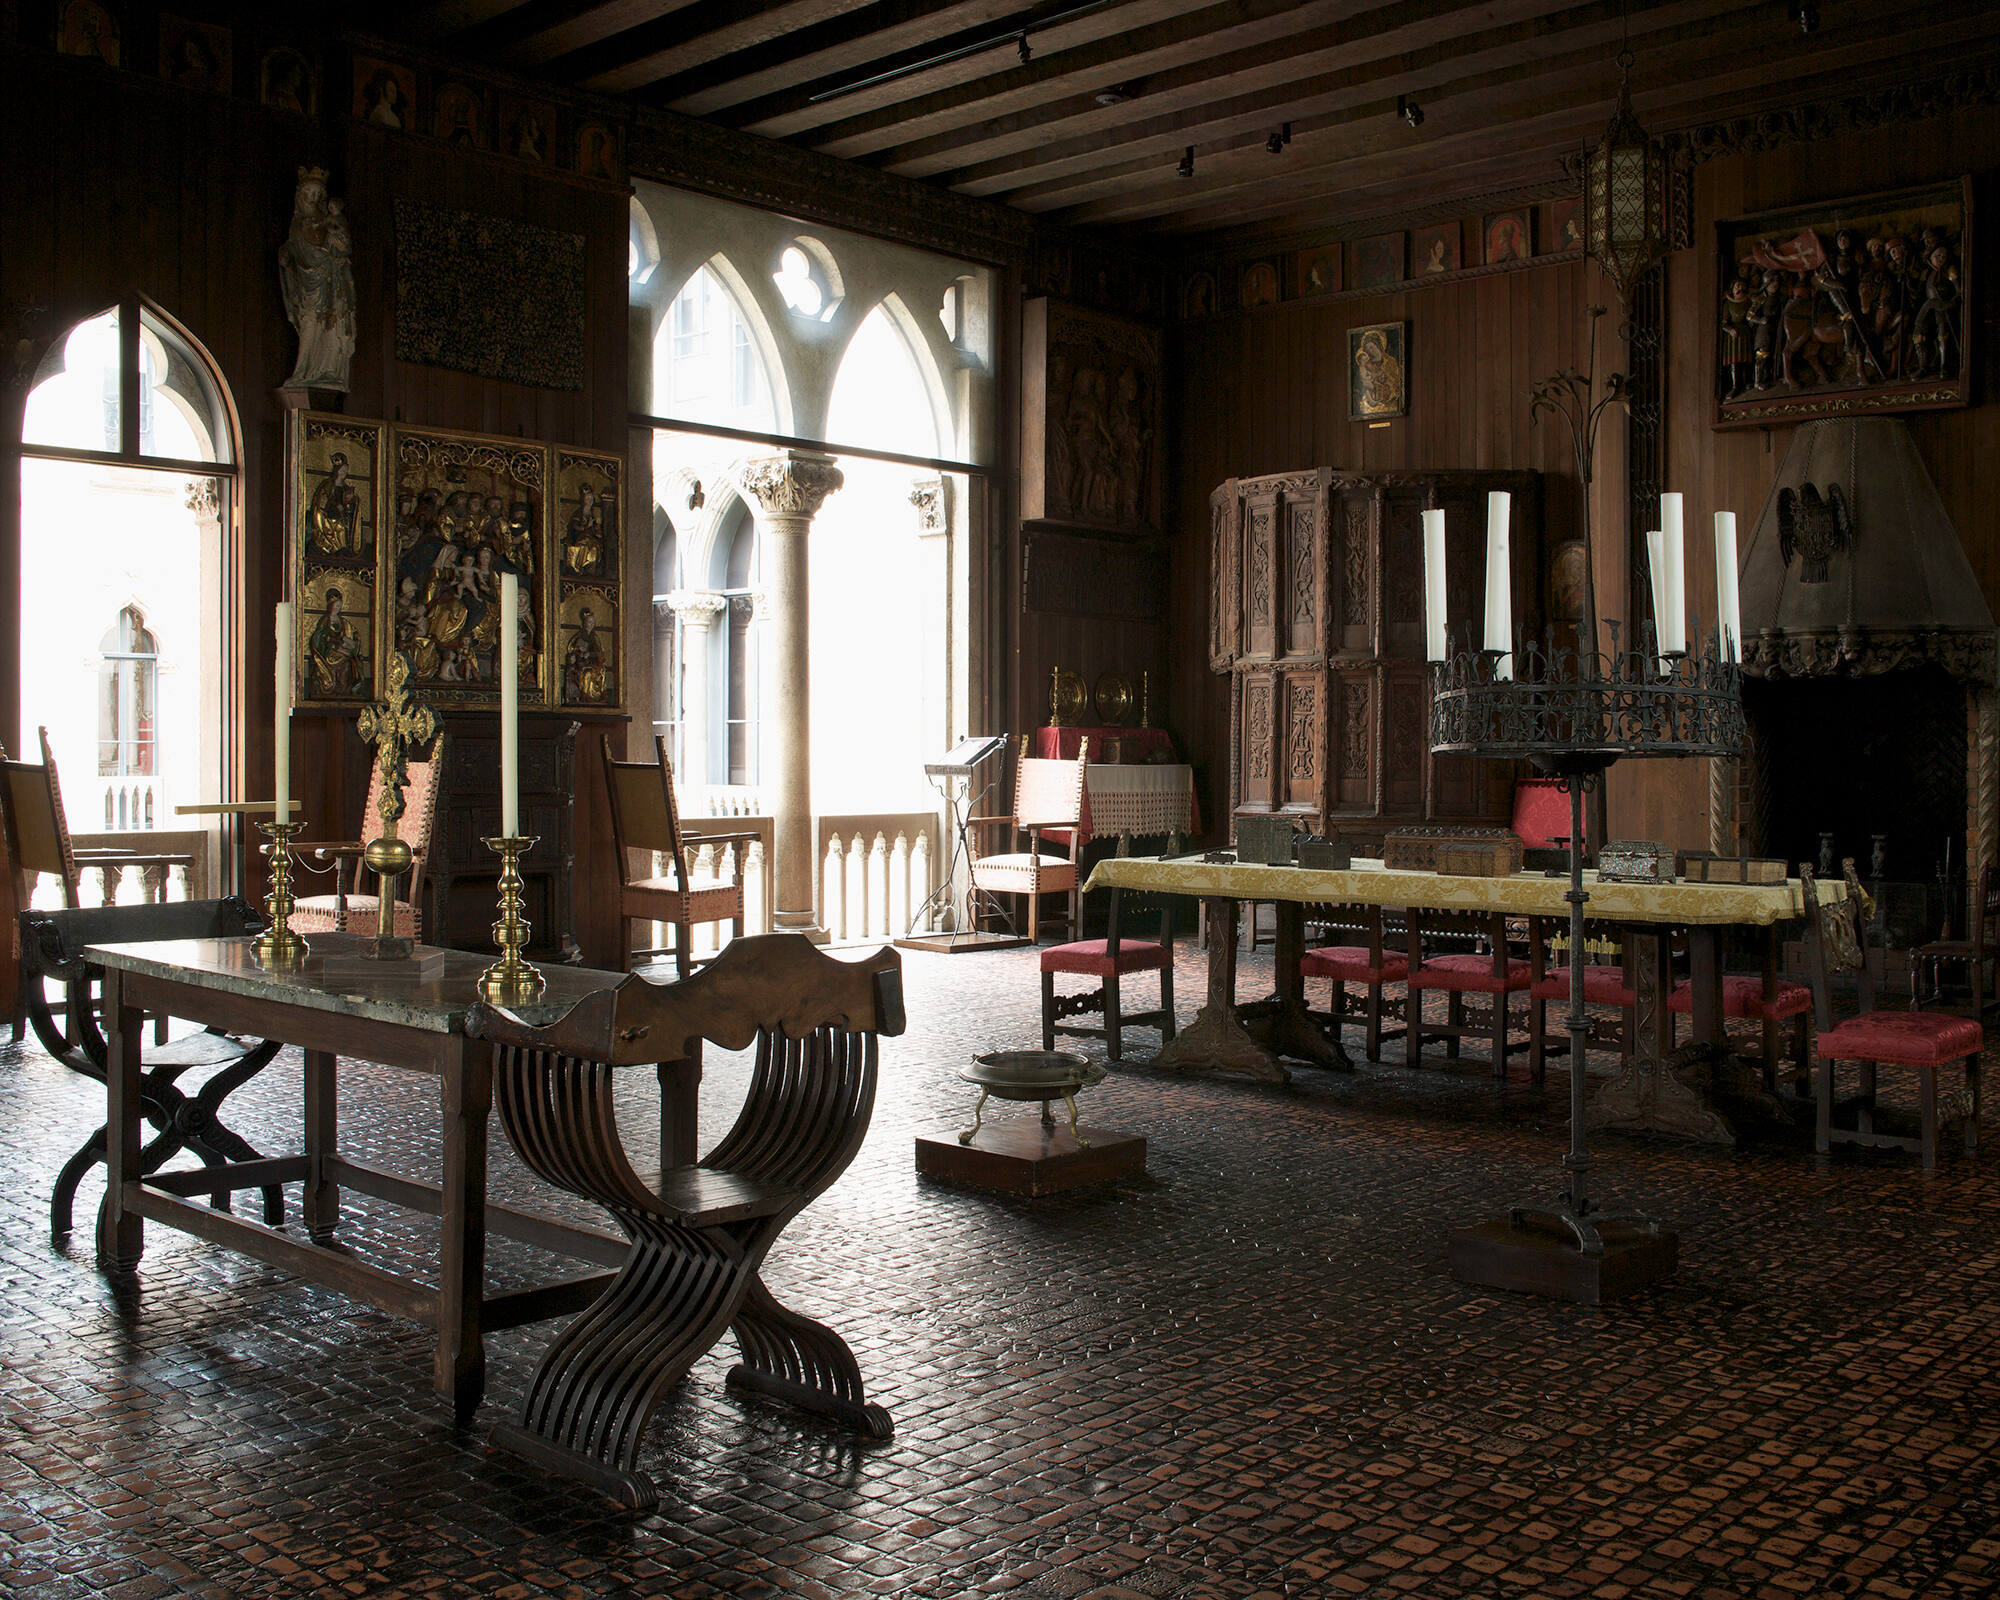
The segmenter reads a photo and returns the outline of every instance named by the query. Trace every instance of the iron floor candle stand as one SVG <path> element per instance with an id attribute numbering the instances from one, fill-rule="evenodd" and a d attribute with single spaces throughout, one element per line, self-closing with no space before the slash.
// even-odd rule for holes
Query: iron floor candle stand
<path id="1" fill-rule="evenodd" d="M 292 870 L 291 840 L 304 826 L 304 822 L 274 821 L 257 825 L 270 839 L 271 880 L 265 903 L 269 927 L 255 939 L 253 949 L 263 964 L 273 967 L 289 967 L 301 964 L 308 953 L 308 941 L 289 927 L 289 919 L 295 904 L 291 886 Z"/>
<path id="2" fill-rule="evenodd" d="M 1636 649 L 1619 651 L 1617 622 L 1609 622 L 1612 651 L 1556 649 L 1552 641 L 1517 640 L 1507 678 L 1501 652 L 1467 649 L 1436 665 L 1431 732 L 1433 753 L 1528 761 L 1560 781 L 1570 797 L 1569 885 L 1569 1007 L 1562 1025 L 1569 1038 L 1571 1136 L 1560 1199 L 1512 1206 L 1506 1219 L 1461 1230 L 1450 1243 L 1451 1270 L 1462 1281 L 1596 1303 L 1671 1274 L 1677 1262 L 1677 1237 L 1641 1212 L 1606 1208 L 1590 1194 L 1584 1059 L 1591 1028 L 1585 1002 L 1584 796 L 1619 758 L 1734 756 L 1744 734 L 1739 665 L 1725 656 L 1719 637 L 1692 651 L 1661 656 L 1644 624 Z"/>
<path id="3" fill-rule="evenodd" d="M 540 970 L 523 959 L 521 951 L 527 945 L 531 924 L 521 915 L 524 903 L 518 859 L 537 843 L 536 836 L 487 837 L 483 843 L 502 858 L 499 882 L 499 919 L 493 926 L 493 935 L 502 955 L 483 972 L 477 984 L 483 999 L 498 1005 L 518 1004 L 538 998 L 546 982 Z"/>

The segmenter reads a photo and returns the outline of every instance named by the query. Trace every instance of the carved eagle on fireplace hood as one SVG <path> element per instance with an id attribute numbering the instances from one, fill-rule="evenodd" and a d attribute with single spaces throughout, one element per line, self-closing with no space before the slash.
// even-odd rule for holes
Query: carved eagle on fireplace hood
<path id="1" fill-rule="evenodd" d="M 1801 557 L 1800 582 L 1808 584 L 1826 583 L 1830 558 L 1848 547 L 1852 529 L 1847 503 L 1838 481 L 1829 485 L 1824 499 L 1817 485 L 1806 481 L 1796 489 L 1781 487 L 1776 495 L 1780 550 L 1784 565 L 1789 569 L 1795 552 Z"/>

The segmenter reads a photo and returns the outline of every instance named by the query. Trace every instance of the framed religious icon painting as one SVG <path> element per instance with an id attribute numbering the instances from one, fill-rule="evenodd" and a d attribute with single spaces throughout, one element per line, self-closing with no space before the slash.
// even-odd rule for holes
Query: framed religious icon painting
<path id="1" fill-rule="evenodd" d="M 1458 270 L 1461 265 L 1461 240 L 1460 223 L 1454 221 L 1439 225 L 1420 228 L 1415 231 L 1413 241 L 1413 276 L 1419 278 Z"/>
<path id="2" fill-rule="evenodd" d="M 1407 372 L 1407 321 L 1352 328 L 1348 331 L 1349 355 L 1350 420 L 1371 422 L 1392 420 L 1408 415 Z"/>
<path id="3" fill-rule="evenodd" d="M 1405 277 L 1407 235 L 1401 231 L 1354 241 L 1351 247 L 1354 254 L 1354 269 L 1351 282 L 1355 289 L 1379 288 L 1401 282 Z"/>
<path id="4" fill-rule="evenodd" d="M 372 699 L 378 665 L 374 619 L 381 557 L 379 530 L 386 428 L 380 422 L 302 411 L 290 413 L 288 517 L 292 595 L 298 607 L 296 622 L 295 698 L 301 704 L 360 704 Z"/>
<path id="5" fill-rule="evenodd" d="M 1338 292 L 1342 286 L 1342 247 L 1338 242 L 1300 249 L 1295 259 L 1295 297 L 1306 298 Z"/>
<path id="6" fill-rule="evenodd" d="M 522 701 L 547 703 L 549 680 L 540 645 L 549 608 L 548 446 L 513 438 L 397 428 L 393 432 L 393 554 L 386 573 L 390 639 L 411 661 L 410 687 L 437 705 L 497 705 L 500 576 L 511 571 L 520 578 L 521 637 L 537 641 L 533 687 L 524 661 Z"/>
<path id="7" fill-rule="evenodd" d="M 1533 208 L 1523 207 L 1485 216 L 1483 228 L 1484 249 L 1483 262 L 1488 265 L 1532 259 L 1534 253 L 1533 232 Z"/>

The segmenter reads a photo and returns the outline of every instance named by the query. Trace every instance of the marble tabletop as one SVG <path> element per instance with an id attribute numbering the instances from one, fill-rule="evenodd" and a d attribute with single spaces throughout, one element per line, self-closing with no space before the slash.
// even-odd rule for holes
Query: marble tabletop
<path id="1" fill-rule="evenodd" d="M 477 1000 L 476 980 L 494 958 L 486 954 L 445 949 L 442 969 L 432 978 L 355 976 L 351 959 L 359 954 L 360 934 L 317 933 L 310 936 L 310 953 L 298 969 L 269 968 L 259 959 L 251 938 L 185 940 L 88 946 L 85 956 L 103 967 L 214 990 L 439 1033 L 461 1032 L 466 1013 Z M 509 1004 L 509 1010 L 531 1025 L 545 1026 L 558 1020 L 586 996 L 621 983 L 625 974 L 550 963 L 541 967 L 548 985 L 538 1001 Z M 341 970 L 330 979 L 325 971 L 327 957 L 344 958 Z"/>
<path id="2" fill-rule="evenodd" d="M 1107 887 L 1250 900 L 1347 903 L 1567 917 L 1568 874 L 1552 877 L 1537 873 L 1478 877 L 1386 868 L 1381 861 L 1357 857 L 1351 871 L 1180 859 L 1131 857 L 1100 861 L 1085 886 L 1085 892 Z M 1603 882 L 1591 869 L 1583 873 L 1589 918 L 1698 926 L 1767 925 L 1804 915 L 1799 880 L 1767 885 L 1685 883 L 1643 884 Z M 1845 885 L 1833 878 L 1819 884 L 1822 900 L 1843 898 Z"/>

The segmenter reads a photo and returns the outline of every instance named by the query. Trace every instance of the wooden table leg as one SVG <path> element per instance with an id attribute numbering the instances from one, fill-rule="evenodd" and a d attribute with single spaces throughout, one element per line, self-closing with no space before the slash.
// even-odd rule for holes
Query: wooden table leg
<path id="1" fill-rule="evenodd" d="M 124 1185 L 141 1179 L 141 1093 L 143 1013 L 124 1005 L 122 973 L 110 970 L 103 978 L 103 1012 L 107 1027 L 107 1181 L 98 1234 L 99 1269 L 118 1279 L 135 1275 L 143 1252 L 143 1218 L 124 1209 Z"/>
<path id="2" fill-rule="evenodd" d="M 1252 1037 L 1237 1014 L 1234 999 L 1239 902 L 1225 897 L 1205 897 L 1210 937 L 1207 999 L 1192 1022 L 1159 1052 L 1155 1064 L 1167 1070 L 1190 1072 L 1221 1072 L 1242 1074 L 1261 1081 L 1289 1083 L 1290 1075 L 1273 1054 Z"/>
<path id="3" fill-rule="evenodd" d="M 492 1050 L 487 1044 L 453 1035 L 454 1048 L 439 1079 L 443 1120 L 442 1260 L 435 1369 L 435 1390 L 452 1399 L 458 1421 L 467 1422 L 483 1398 L 484 1364 L 481 1330 L 487 1165 L 487 1125 L 492 1093 Z"/>
<path id="4" fill-rule="evenodd" d="M 304 1145 L 309 1164 L 302 1209 L 311 1242 L 322 1246 L 332 1244 L 339 1219 L 340 1190 L 325 1173 L 325 1161 L 337 1153 L 337 1058 L 333 1053 L 309 1049 L 304 1052 Z"/>
<path id="5" fill-rule="evenodd" d="M 1275 1006 L 1247 1023 L 1249 1033 L 1275 1054 L 1301 1060 L 1323 1067 L 1352 1072 L 1354 1063 L 1337 1040 L 1329 1039 L 1312 1019 L 1305 1004 L 1301 958 L 1303 953 L 1304 907 L 1302 902 L 1280 900 L 1276 904 Z"/>
<path id="6" fill-rule="evenodd" d="M 1726 1042 L 1723 1010 L 1721 965 L 1719 953 L 1720 928 L 1698 925 L 1689 928 L 1690 977 L 1692 1004 L 1692 1039 L 1700 1044 L 1720 1045 Z"/>
<path id="7" fill-rule="evenodd" d="M 1673 984 L 1668 930 L 1650 926 L 1634 931 L 1635 1040 L 1632 1055 L 1622 1058 L 1618 1072 L 1593 1095 L 1585 1124 L 1590 1130 L 1659 1133 L 1705 1143 L 1734 1146 L 1736 1136 L 1730 1124 L 1672 1062 L 1672 1015 L 1667 1006 Z M 1581 1060 L 1572 1059 L 1571 1071 L 1581 1070 Z"/>

